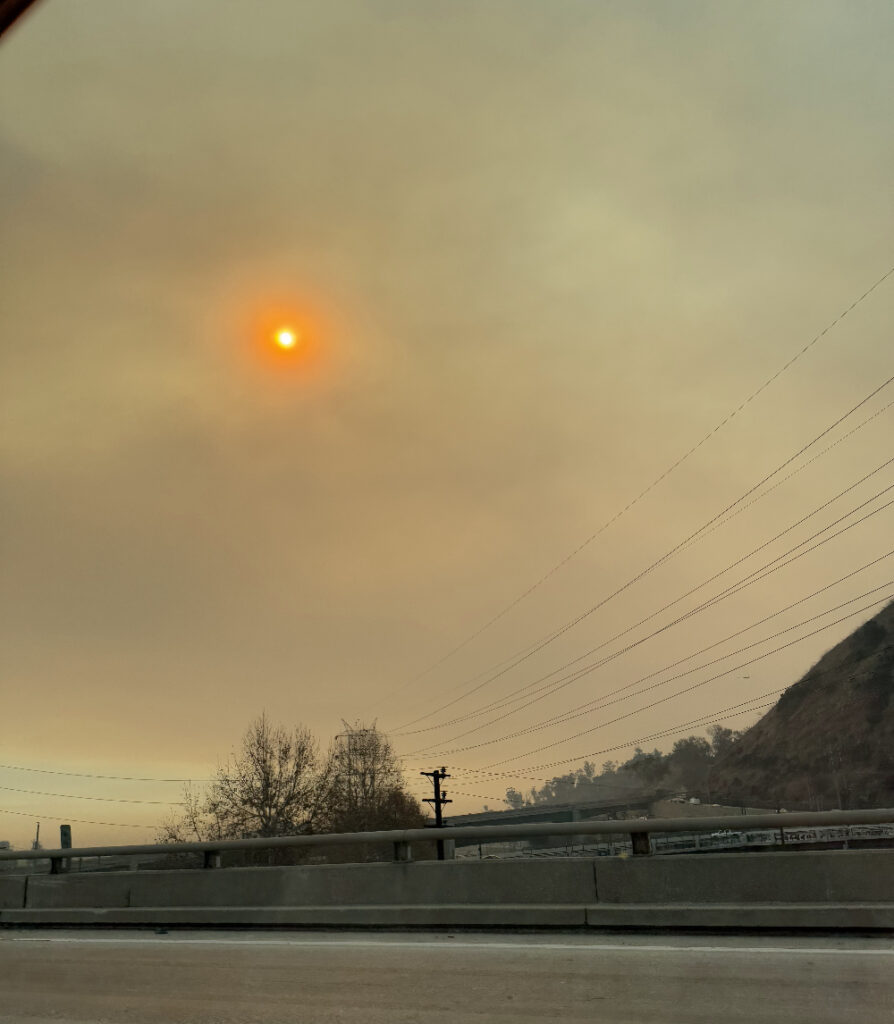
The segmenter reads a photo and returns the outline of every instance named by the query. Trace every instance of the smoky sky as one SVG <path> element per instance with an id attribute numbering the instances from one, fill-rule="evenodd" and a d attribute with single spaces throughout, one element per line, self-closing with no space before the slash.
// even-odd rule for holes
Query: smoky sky
<path id="1" fill-rule="evenodd" d="M 2 596 L 3 759 L 12 765 L 113 774 L 201 777 L 226 755 L 254 714 L 309 724 L 325 745 L 347 719 L 395 728 L 461 694 L 477 676 L 599 602 L 738 497 L 892 374 L 889 279 L 639 502 L 499 621 L 432 671 L 425 671 L 547 573 L 710 431 L 891 267 L 893 12 L 883 3 L 346 2 L 318 3 L 42 1 L 0 45 Z M 803 561 L 512 717 L 451 745 L 457 725 L 397 739 L 412 776 L 434 759 L 477 768 L 517 754 L 516 766 L 597 751 L 788 684 L 871 610 L 737 674 L 527 760 L 524 752 L 600 722 L 598 717 L 451 755 L 440 751 L 502 736 L 640 677 L 805 596 L 887 550 L 893 518 L 887 509 Z M 628 589 L 547 648 L 424 725 L 434 725 L 507 695 L 644 617 L 796 521 L 890 457 L 891 413 L 885 412 L 762 500 Z M 248 342 L 254 320 L 275 303 L 316 318 L 320 359 L 312 366 L 270 366 Z M 159 810 L 6 792 L 0 806 L 27 815 L 152 824 Z M 176 786 L 101 784 L 3 771 L 7 788 L 177 800 Z M 765 627 L 771 633 L 889 580 L 892 562 L 885 562 Z M 891 482 L 889 468 L 790 536 L 797 542 Z M 24 843 L 30 819 L 8 816 L 1 832 Z M 468 776 L 454 787 L 498 799 L 506 783 L 472 786 Z M 138 834 L 83 825 L 81 837 Z M 883 391 L 846 428 L 885 406 Z"/>

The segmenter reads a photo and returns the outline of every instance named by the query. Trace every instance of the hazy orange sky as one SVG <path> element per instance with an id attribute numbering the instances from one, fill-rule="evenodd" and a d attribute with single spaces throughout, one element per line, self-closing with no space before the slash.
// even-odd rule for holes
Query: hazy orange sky
<path id="1" fill-rule="evenodd" d="M 345 718 L 396 728 L 463 694 L 473 679 L 600 602 L 716 515 L 894 374 L 890 277 L 672 473 L 515 608 L 438 667 L 426 671 L 565 558 L 706 435 L 892 267 L 894 13 L 889 3 L 748 2 L 291 2 L 44 0 L 0 43 L 2 569 L 2 764 L 55 771 L 166 778 L 206 777 L 261 709 L 286 724 L 306 722 L 326 745 Z M 533 786 L 531 766 L 623 746 L 594 760 L 629 757 L 638 738 L 786 686 L 880 604 L 774 655 L 642 713 L 638 707 L 737 664 L 734 659 L 569 723 L 507 740 L 499 738 L 638 680 L 796 601 L 894 548 L 891 506 L 775 574 L 499 723 L 441 724 L 504 697 L 623 631 L 750 552 L 891 458 L 893 383 L 766 485 L 798 473 L 510 671 L 396 739 L 410 772 L 449 763 L 458 811 L 497 805 L 507 785 Z M 178 800 L 178 784 L 117 782 L 0 768 L 0 837 L 25 846 L 38 819 L 53 837 L 60 817 L 141 827 L 75 826 L 75 842 L 147 840 L 165 808 L 121 800 Z M 891 557 L 691 663 L 712 659 L 874 590 L 873 594 L 751 651 L 752 657 L 894 593 Z M 711 585 L 600 651 L 613 652 L 750 572 L 894 483 L 890 465 Z M 313 347 L 280 359 L 258 342 L 279 321 L 297 324 Z M 523 777 L 485 781 L 471 771 L 503 760 Z M 806 461 L 876 413 L 880 414 L 812 463 Z M 602 726 L 536 754 L 527 751 Z M 889 491 L 846 523 L 892 499 Z"/>

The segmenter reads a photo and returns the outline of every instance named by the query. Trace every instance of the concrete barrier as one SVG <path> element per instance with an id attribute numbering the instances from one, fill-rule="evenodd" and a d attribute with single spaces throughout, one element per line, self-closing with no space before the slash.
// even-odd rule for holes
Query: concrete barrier
<path id="1" fill-rule="evenodd" d="M 663 858 L 471 861 L 211 869 L 30 876 L 0 879 L 0 924 L 183 926 L 252 926 L 548 928 L 617 927 L 894 928 L 894 849 L 800 853 L 712 854 Z"/>
<path id="2" fill-rule="evenodd" d="M 750 854 L 685 855 L 631 859 L 601 859 L 596 862 L 596 882 L 599 903 L 697 904 L 708 903 L 894 903 L 894 850 L 880 850 L 785 852 Z"/>
<path id="3" fill-rule="evenodd" d="M 0 878 L 0 910 L 22 908 L 25 904 L 26 876 L 8 876 Z"/>
<path id="4" fill-rule="evenodd" d="M 142 872 L 31 876 L 26 907 L 36 909 L 67 908 L 203 907 L 364 906 L 437 904 L 441 905 L 564 904 L 584 905 L 597 899 L 592 860 L 571 859 L 560 862 L 532 861 L 470 861 L 337 865 Z"/>

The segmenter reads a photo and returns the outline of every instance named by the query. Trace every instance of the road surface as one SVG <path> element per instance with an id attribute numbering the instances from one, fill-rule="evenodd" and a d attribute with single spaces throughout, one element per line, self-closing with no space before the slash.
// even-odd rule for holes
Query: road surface
<path id="1" fill-rule="evenodd" d="M 0 1024 L 277 1024 L 345 1022 L 369 1024 L 427 1024 L 544 1022 L 604 1024 L 717 1024 L 767 1022 L 824 1024 L 894 1022 L 894 940 L 889 938 L 767 937 L 628 937 L 597 935 L 533 935 L 184 932 L 60 932 L 0 930 Z"/>

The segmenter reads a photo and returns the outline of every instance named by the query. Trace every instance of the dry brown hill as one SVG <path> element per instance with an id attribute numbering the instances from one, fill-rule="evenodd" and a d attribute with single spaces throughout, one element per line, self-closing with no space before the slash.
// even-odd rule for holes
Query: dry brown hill
<path id="1" fill-rule="evenodd" d="M 783 693 L 776 705 L 741 738 L 713 770 L 712 790 L 720 801 L 796 808 L 827 809 L 838 807 L 894 806 L 894 601 L 830 651 L 807 674 Z"/>

